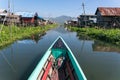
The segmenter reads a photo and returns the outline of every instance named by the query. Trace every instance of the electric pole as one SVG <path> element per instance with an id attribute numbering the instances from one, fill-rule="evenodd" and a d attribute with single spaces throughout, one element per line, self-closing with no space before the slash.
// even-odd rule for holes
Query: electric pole
<path id="1" fill-rule="evenodd" d="M 9 27 L 10 31 L 10 37 L 12 40 L 12 26 L 10 26 L 11 24 L 11 20 L 10 19 L 11 15 L 10 10 L 11 5 L 10 0 L 8 0 L 8 14 L 7 23 Z"/>
<path id="2" fill-rule="evenodd" d="M 86 27 L 86 18 L 85 7 L 84 3 L 82 3 L 83 11 L 84 20 L 85 24 L 84 26 Z"/>

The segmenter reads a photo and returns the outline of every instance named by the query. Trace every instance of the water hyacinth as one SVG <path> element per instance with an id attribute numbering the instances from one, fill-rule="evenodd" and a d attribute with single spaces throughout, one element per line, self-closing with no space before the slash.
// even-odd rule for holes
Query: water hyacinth
<path id="1" fill-rule="evenodd" d="M 107 42 L 112 43 L 118 45 L 120 45 L 119 42 L 120 44 L 120 29 L 103 29 L 89 28 L 83 28 L 73 27 L 69 27 L 71 31 L 75 31 L 80 35 L 85 35 L 90 37 L 96 39 Z M 79 35 L 79 37 L 80 37 L 80 36 Z"/>
<path id="2" fill-rule="evenodd" d="M 37 27 L 31 27 L 27 26 L 29 27 L 24 27 L 10 26 L 4 26 L 1 32 L 0 33 L 0 47 L 4 46 L 5 45 L 9 44 L 15 41 L 15 40 L 22 39 L 27 37 L 31 37 L 31 35 L 36 34 L 41 34 L 46 31 L 52 28 L 56 27 L 56 25 L 54 24 L 50 25 L 43 26 L 46 28 L 44 28 L 39 26 Z"/>

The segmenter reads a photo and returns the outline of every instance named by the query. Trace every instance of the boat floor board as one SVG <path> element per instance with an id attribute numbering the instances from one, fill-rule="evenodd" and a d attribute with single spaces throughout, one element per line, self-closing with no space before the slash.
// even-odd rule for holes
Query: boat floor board
<path id="1" fill-rule="evenodd" d="M 62 68 L 58 70 L 59 78 L 59 80 L 65 80 L 65 74 L 63 69 Z"/>

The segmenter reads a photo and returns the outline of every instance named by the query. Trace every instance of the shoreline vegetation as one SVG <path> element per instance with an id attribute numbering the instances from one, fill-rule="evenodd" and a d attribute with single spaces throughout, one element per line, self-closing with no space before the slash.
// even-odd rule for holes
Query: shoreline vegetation
<path id="1" fill-rule="evenodd" d="M 54 28 L 58 25 L 56 24 L 52 24 L 44 26 L 33 27 L 27 26 L 29 27 L 24 27 L 10 26 L 3 26 L 3 28 L 1 32 L 0 33 L 0 47 L 3 47 L 12 43 L 17 40 L 24 39 L 25 38 L 29 38 L 33 36 L 31 35 L 36 35 L 37 34 L 42 35 L 43 34 L 50 29 Z M 0 27 L 2 26 L 1 24 Z"/>
<path id="2" fill-rule="evenodd" d="M 103 29 L 89 28 L 84 28 L 72 27 L 68 27 L 69 30 L 77 32 L 77 35 L 80 37 L 86 37 L 86 35 L 89 39 L 90 38 L 103 41 L 104 42 L 110 43 L 111 45 L 111 43 L 115 45 L 120 46 L 120 29 Z"/>

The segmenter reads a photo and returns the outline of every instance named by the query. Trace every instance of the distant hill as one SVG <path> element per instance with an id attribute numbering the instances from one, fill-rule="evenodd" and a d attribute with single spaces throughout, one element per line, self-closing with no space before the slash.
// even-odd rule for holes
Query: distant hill
<path id="1" fill-rule="evenodd" d="M 64 22 L 68 20 L 75 19 L 74 17 L 66 16 L 61 16 L 54 18 L 50 18 L 51 21 L 55 21 L 55 22 L 60 24 L 64 24 Z"/>

